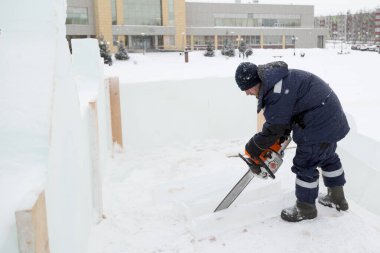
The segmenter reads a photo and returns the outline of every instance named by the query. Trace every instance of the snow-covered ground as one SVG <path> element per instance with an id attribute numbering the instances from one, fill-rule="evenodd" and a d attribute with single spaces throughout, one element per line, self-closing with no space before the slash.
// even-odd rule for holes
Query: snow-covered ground
<path id="1" fill-rule="evenodd" d="M 172 107 L 155 104 L 154 93 L 166 97 L 153 88 L 155 84 L 167 89 L 173 89 L 173 86 L 162 86 L 164 82 L 177 82 L 183 92 L 180 98 L 189 97 L 182 103 L 197 102 L 204 91 L 197 86 L 196 93 L 188 80 L 198 83 L 231 79 L 231 86 L 235 86 L 233 79 L 234 71 L 242 58 L 224 58 L 218 50 L 214 58 L 203 57 L 202 52 L 190 52 L 190 62 L 186 64 L 180 53 L 164 53 L 130 54 L 131 58 L 128 62 L 115 62 L 113 66 L 106 68 L 106 76 L 120 76 L 122 95 L 123 123 L 128 122 L 125 116 L 144 112 L 140 117 L 145 119 L 144 124 L 133 126 L 133 122 L 124 124 L 124 135 L 140 136 L 141 143 L 137 143 L 138 138 L 125 139 L 125 154 L 118 154 L 109 162 L 104 184 L 104 206 L 106 219 L 93 228 L 89 244 L 89 253 L 156 252 L 344 252 L 380 252 L 380 217 L 369 212 L 348 198 L 350 205 L 349 212 L 340 212 L 318 205 L 319 216 L 314 220 L 293 224 L 282 221 L 279 215 L 282 209 L 295 203 L 294 176 L 289 169 L 296 149 L 289 149 L 275 180 L 254 179 L 242 194 L 229 209 L 216 213 L 212 213 L 216 206 L 246 171 L 245 164 L 238 158 L 228 156 L 241 152 L 250 135 L 239 134 L 240 129 L 247 127 L 236 122 L 236 135 L 228 127 L 229 137 L 208 139 L 195 133 L 200 120 L 189 121 L 186 129 L 194 140 L 169 141 L 161 140 L 159 145 L 151 145 L 154 135 L 168 135 L 162 127 L 158 133 L 149 130 L 161 127 L 171 116 L 182 117 L 176 110 L 183 108 L 180 101 L 173 99 L 174 94 L 166 93 L 168 100 L 177 102 Z M 287 62 L 290 68 L 298 68 L 310 71 L 320 76 L 329 83 L 339 96 L 346 112 L 354 118 L 358 132 L 380 142 L 378 113 L 380 106 L 380 94 L 378 64 L 380 57 L 377 53 L 352 51 L 348 54 L 339 55 L 340 47 L 331 45 L 328 49 L 296 50 L 298 56 L 293 56 L 293 50 L 256 50 L 249 60 L 260 65 L 278 59 Z M 158 122 L 156 116 L 139 107 L 144 106 L 155 108 L 154 114 L 163 107 L 162 122 Z M 255 106 L 242 108 L 235 113 L 251 115 L 255 114 Z M 131 91 L 135 101 L 145 101 L 138 106 L 123 101 L 128 95 Z M 230 102 L 227 95 L 223 102 L 227 108 Z M 194 103 L 194 112 L 204 113 Z M 256 127 L 253 121 L 250 134 L 254 134 Z M 344 167 L 350 167 L 349 161 L 343 161 Z M 167 124 L 168 131 L 174 131 L 173 126 Z M 305 57 L 299 57 L 300 50 L 306 53 Z M 242 99 L 256 99 L 247 97 L 241 93 Z M 325 191 L 321 180 L 320 191 Z M 210 124 L 218 131 L 217 125 Z M 175 120 L 170 120 L 170 124 L 175 124 Z M 373 192 L 374 201 L 378 198 Z M 141 86 L 141 92 L 135 92 Z M 359 149 L 362 143 L 356 143 Z"/>
<path id="2" fill-rule="evenodd" d="M 237 158 L 227 158 L 226 154 L 240 150 L 244 141 L 207 141 L 172 147 L 167 147 L 144 153 L 129 151 L 128 155 L 114 160 L 105 183 L 105 206 L 107 218 L 93 229 L 89 252 L 119 253 L 128 252 L 297 252 L 301 250 L 305 252 L 378 252 L 380 248 L 380 218 L 372 215 L 368 216 L 366 211 L 350 202 L 351 208 L 350 212 L 341 213 L 325 207 L 318 206 L 319 214 L 316 220 L 292 224 L 282 221 L 279 215 L 282 209 L 294 203 L 294 177 L 289 169 L 294 150 L 287 153 L 286 162 L 280 170 L 276 180 L 266 180 L 254 179 L 232 206 L 226 210 L 216 213 L 212 212 L 225 195 L 245 172 L 245 164 Z"/>

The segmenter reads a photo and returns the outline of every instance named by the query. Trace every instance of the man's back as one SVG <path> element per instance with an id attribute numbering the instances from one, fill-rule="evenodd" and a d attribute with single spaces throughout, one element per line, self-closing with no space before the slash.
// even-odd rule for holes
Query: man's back
<path id="1" fill-rule="evenodd" d="M 294 141 L 298 144 L 309 144 L 325 142 L 336 142 L 342 139 L 348 133 L 349 129 L 348 123 L 339 100 L 335 93 L 327 83 L 317 76 L 306 71 L 294 69 L 290 69 L 287 74 L 283 78 L 280 83 L 273 84 L 263 83 L 264 86 L 268 85 L 274 87 L 270 88 L 266 87 L 269 91 L 262 98 L 265 109 L 264 115 L 268 123 L 275 124 L 286 124 L 293 123 L 293 135 Z M 271 74 L 275 74 L 275 71 L 271 68 Z M 284 70 L 279 68 L 282 74 Z M 263 69 L 264 75 L 266 70 Z M 275 86 L 282 86 L 279 88 Z"/>

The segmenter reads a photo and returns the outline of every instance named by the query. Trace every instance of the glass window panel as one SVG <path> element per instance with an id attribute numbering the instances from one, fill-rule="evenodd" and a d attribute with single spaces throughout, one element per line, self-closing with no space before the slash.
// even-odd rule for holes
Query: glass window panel
<path id="1" fill-rule="evenodd" d="M 264 44 L 267 45 L 282 45 L 282 37 L 281 35 L 277 36 L 273 36 L 269 35 L 270 36 L 264 36 Z"/>
<path id="2" fill-rule="evenodd" d="M 83 7 L 67 7 L 67 13 L 66 24 L 72 24 L 87 25 L 88 23 L 88 9 Z"/>
<path id="3" fill-rule="evenodd" d="M 262 26 L 265 27 L 274 27 L 277 22 L 277 20 L 275 19 L 263 19 L 262 22 Z"/>
<path id="4" fill-rule="evenodd" d="M 245 41 L 248 46 L 251 46 L 260 45 L 260 37 L 259 35 L 255 35 L 253 36 L 242 36 L 243 41 Z"/>
<path id="5" fill-rule="evenodd" d="M 112 24 L 115 25 L 117 24 L 116 4 L 116 0 L 111 0 L 112 16 Z"/>
<path id="6" fill-rule="evenodd" d="M 294 45 L 294 42 L 293 37 L 295 36 L 285 36 L 285 44 L 288 45 Z"/>
<path id="7" fill-rule="evenodd" d="M 161 0 L 123 0 L 124 14 L 124 23 L 127 25 L 155 25 L 159 26 L 163 24 L 162 23 Z M 170 9 L 170 3 L 169 6 Z"/>
<path id="8" fill-rule="evenodd" d="M 251 13 L 245 14 L 240 14 L 220 13 L 218 14 L 214 14 L 214 22 L 215 26 L 222 26 L 253 27 L 261 26 L 268 27 L 301 27 L 301 19 L 300 15 L 271 14 L 255 14 Z"/>
<path id="9" fill-rule="evenodd" d="M 165 45 L 167 45 L 174 46 L 175 44 L 175 36 L 169 35 L 165 36 L 164 35 L 164 39 Z"/>
<path id="10" fill-rule="evenodd" d="M 204 36 L 194 36 L 194 45 L 198 46 L 201 45 L 205 45 L 205 40 Z"/>

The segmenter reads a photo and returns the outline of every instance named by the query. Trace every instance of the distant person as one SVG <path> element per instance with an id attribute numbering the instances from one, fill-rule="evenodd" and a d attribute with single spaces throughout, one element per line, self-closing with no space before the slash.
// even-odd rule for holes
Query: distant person
<path id="1" fill-rule="evenodd" d="M 295 222 L 314 218 L 318 215 L 315 201 L 318 197 L 319 173 L 317 167 L 321 168 L 324 183 L 328 191 L 328 195 L 319 195 L 318 202 L 325 206 L 334 207 L 338 210 L 348 210 L 348 204 L 345 198 L 343 188 L 346 181 L 340 158 L 336 153 L 337 143 L 346 136 L 350 129 L 344 112 L 337 96 L 328 84 L 314 74 L 302 70 L 290 69 L 284 61 L 278 61 L 258 66 L 249 62 L 243 62 L 237 67 L 235 79 L 240 89 L 248 95 L 254 95 L 258 100 L 257 114 L 264 109 L 265 124 L 262 131 L 254 135 L 245 146 L 247 152 L 253 157 L 258 157 L 261 152 L 274 144 L 277 139 L 293 132 L 293 139 L 297 146 L 296 152 L 291 170 L 296 174 L 296 181 L 295 192 L 297 200 L 294 206 L 281 211 L 281 218 L 290 222 Z"/>

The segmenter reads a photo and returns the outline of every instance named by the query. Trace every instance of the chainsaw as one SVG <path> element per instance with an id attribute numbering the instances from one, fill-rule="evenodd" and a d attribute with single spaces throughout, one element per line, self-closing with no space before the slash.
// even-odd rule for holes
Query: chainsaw
<path id="1" fill-rule="evenodd" d="M 252 157 L 245 151 L 245 157 L 239 153 L 239 157 L 247 164 L 249 168 L 247 172 L 231 190 L 214 211 L 215 212 L 228 208 L 235 200 L 246 187 L 252 179 L 252 178 L 256 176 L 263 179 L 267 179 L 269 177 L 275 179 L 275 174 L 283 162 L 284 152 L 287 147 L 292 140 L 291 136 L 287 136 L 279 139 L 270 147 L 262 152 L 258 157 Z"/>

